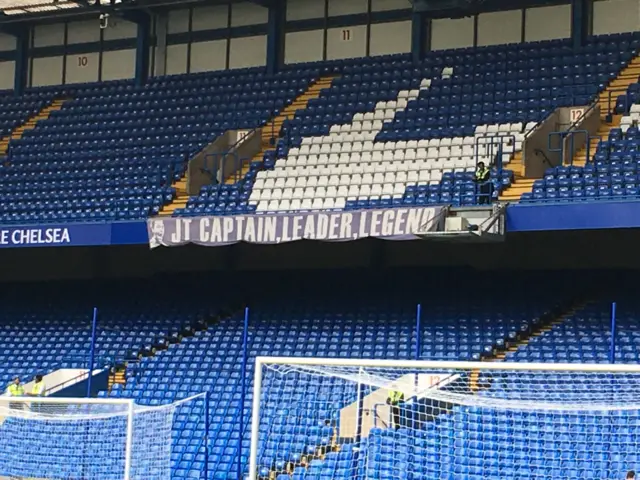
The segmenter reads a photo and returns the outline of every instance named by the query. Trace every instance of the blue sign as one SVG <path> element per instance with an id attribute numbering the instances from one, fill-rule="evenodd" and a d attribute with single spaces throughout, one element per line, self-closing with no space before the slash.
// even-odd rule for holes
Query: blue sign
<path id="1" fill-rule="evenodd" d="M 0 227 L 0 248 L 37 247 L 80 246 L 111 245 L 111 224 L 68 224 L 66 225 L 43 225 L 7 227 Z"/>

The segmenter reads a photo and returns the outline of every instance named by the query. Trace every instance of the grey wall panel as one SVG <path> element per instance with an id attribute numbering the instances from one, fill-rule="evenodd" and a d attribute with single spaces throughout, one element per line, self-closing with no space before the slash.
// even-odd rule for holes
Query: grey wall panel
<path id="1" fill-rule="evenodd" d="M 362 13 L 366 13 L 368 9 L 368 0 L 328 0 L 328 12 L 329 16 L 335 16 L 355 14 Z"/>
<path id="2" fill-rule="evenodd" d="M 287 3 L 286 18 L 288 21 L 309 19 L 316 18 L 324 18 L 325 6 L 324 0 L 288 0 Z"/>
<path id="3" fill-rule="evenodd" d="M 364 25 L 340 28 L 331 28 L 327 30 L 327 60 L 350 58 L 356 58 L 366 56 L 366 45 L 367 27 Z"/>
<path id="4" fill-rule="evenodd" d="M 229 23 L 228 13 L 229 9 L 229 5 L 219 5 L 215 6 L 195 7 L 193 11 L 192 20 L 192 30 L 196 31 L 203 30 L 227 28 Z"/>
<path id="5" fill-rule="evenodd" d="M 224 70 L 226 67 L 227 45 L 227 40 L 218 40 L 214 41 L 198 42 L 191 44 L 190 72 L 193 73 L 205 71 Z"/>
<path id="6" fill-rule="evenodd" d="M 531 8 L 527 9 L 525 13 L 525 41 L 540 41 L 567 38 L 571 35 L 571 5 L 558 5 L 556 6 L 550 6 Z"/>
<path id="7" fill-rule="evenodd" d="M 65 24 L 45 24 L 43 25 L 36 25 L 34 28 L 34 37 L 33 46 L 38 47 L 53 46 L 64 45 L 64 38 Z"/>
<path id="8" fill-rule="evenodd" d="M 64 56 L 57 56 L 55 57 L 49 57 L 35 58 L 32 60 L 31 83 L 32 86 L 38 86 L 59 85 L 63 83 L 63 66 Z"/>
<path id="9" fill-rule="evenodd" d="M 4 62 L 0 62 L 0 90 L 8 90 L 14 88 L 15 62 L 11 61 L 6 61 Z"/>
<path id="10" fill-rule="evenodd" d="M 370 35 L 370 56 L 403 53 L 407 53 L 411 51 L 411 21 L 394 22 L 375 24 L 371 24 Z"/>
<path id="11" fill-rule="evenodd" d="M 517 43 L 521 42 L 522 38 L 522 10 L 509 10 L 507 11 L 485 13 L 478 15 L 478 23 L 477 42 L 478 46 L 484 46 Z"/>
<path id="12" fill-rule="evenodd" d="M 109 27 L 103 31 L 104 39 L 107 40 L 113 40 L 133 38 L 137 37 L 137 26 L 135 23 L 119 18 L 111 18 L 109 21 Z"/>
<path id="13" fill-rule="evenodd" d="M 230 68 L 239 68 L 263 66 L 266 65 L 266 49 L 267 39 L 266 35 L 235 38 L 230 39 L 230 53 L 229 64 Z"/>
<path id="14" fill-rule="evenodd" d="M 435 19 L 432 23 L 432 29 L 431 46 L 432 50 L 439 50 L 457 48 L 461 48 L 473 46 L 474 38 L 474 22 L 473 18 L 467 17 L 459 19 Z"/>
<path id="15" fill-rule="evenodd" d="M 126 79 L 131 79 L 135 77 L 135 67 L 136 53 L 135 49 L 127 49 L 125 50 L 108 51 L 103 53 L 101 79 L 104 81 Z"/>
<path id="16" fill-rule="evenodd" d="M 99 81 L 99 58 L 100 56 L 98 52 L 94 52 L 77 55 L 70 55 L 66 56 L 65 84 L 93 82 Z"/>
<path id="17" fill-rule="evenodd" d="M 231 24 L 234 27 L 239 26 L 256 25 L 268 23 L 268 9 L 254 3 L 246 2 L 232 3 Z"/>
<path id="18" fill-rule="evenodd" d="M 190 13 L 188 9 L 183 9 L 179 10 L 173 10 L 168 13 L 168 34 L 188 32 L 189 26 L 189 17 Z"/>
<path id="19" fill-rule="evenodd" d="M 187 44 L 179 44 L 175 45 L 171 45 L 167 46 L 166 67 L 166 74 L 169 75 L 187 73 L 187 60 L 188 48 Z"/>
<path id="20" fill-rule="evenodd" d="M 67 26 L 68 31 L 67 36 L 67 44 L 76 44 L 98 42 L 100 39 L 100 31 L 98 18 L 89 20 L 74 22 L 69 22 Z"/>
<path id="21" fill-rule="evenodd" d="M 413 4 L 408 0 L 371 0 L 371 11 L 387 11 L 392 10 L 411 9 Z"/>
<path id="22" fill-rule="evenodd" d="M 312 31 L 291 32 L 286 34 L 285 41 L 285 63 L 289 64 L 296 63 L 319 61 L 323 60 L 324 44 L 324 30 L 310 30 Z"/>
<path id="23" fill-rule="evenodd" d="M 0 33 L 0 51 L 10 51 L 15 50 L 16 46 L 16 40 L 14 36 L 9 35 Z"/>
<path id="24" fill-rule="evenodd" d="M 597 35 L 604 34 L 632 32 L 640 30 L 640 1 L 636 0 L 600 0 L 594 2 L 593 9 L 593 34 Z"/>

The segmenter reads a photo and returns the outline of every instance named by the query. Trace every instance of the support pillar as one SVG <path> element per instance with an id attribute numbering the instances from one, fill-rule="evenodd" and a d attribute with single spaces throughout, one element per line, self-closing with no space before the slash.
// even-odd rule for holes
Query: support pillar
<path id="1" fill-rule="evenodd" d="M 412 15 L 411 49 L 411 53 L 413 62 L 416 63 L 420 62 L 424 57 L 429 48 L 430 39 L 431 19 L 426 17 L 426 13 L 414 11 Z"/>
<path id="2" fill-rule="evenodd" d="M 592 6 L 592 0 L 571 0 L 571 35 L 572 45 L 574 49 L 578 49 L 584 45 L 590 32 L 589 29 Z"/>
<path id="3" fill-rule="evenodd" d="M 276 73 L 280 68 L 284 61 L 284 52 L 285 34 L 284 30 L 286 19 L 286 4 L 285 0 L 275 0 L 269 5 L 268 17 L 267 52 L 267 73 L 272 74 Z"/>
<path id="4" fill-rule="evenodd" d="M 140 86 L 145 84 L 149 75 L 149 58 L 151 26 L 151 17 L 147 14 L 141 14 L 137 20 L 136 58 L 135 73 L 135 79 L 136 85 Z"/>

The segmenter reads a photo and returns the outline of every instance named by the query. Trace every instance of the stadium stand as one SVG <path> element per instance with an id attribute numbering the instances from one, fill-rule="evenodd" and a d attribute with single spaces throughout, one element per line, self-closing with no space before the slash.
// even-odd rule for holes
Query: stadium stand
<path id="1" fill-rule="evenodd" d="M 216 137 L 230 129 L 251 129 L 265 122 L 305 90 L 315 74 L 312 70 L 303 69 L 294 73 L 284 73 L 271 77 L 254 70 L 154 78 L 145 87 L 135 87 L 132 82 L 122 81 L 65 88 L 64 94 L 72 98 L 58 111 L 52 112 L 51 118 L 41 121 L 21 138 L 12 139 L 3 172 L 3 202 L 0 220 L 4 223 L 93 220 L 140 219 L 157 214 L 163 205 L 171 201 L 175 194 L 172 183 L 184 177 L 186 161 Z M 57 88 L 43 89 L 42 94 L 56 92 Z"/>
<path id="2" fill-rule="evenodd" d="M 191 215 L 321 209 L 362 208 L 401 205 L 450 204 L 475 204 L 478 200 L 471 173 L 479 160 L 488 164 L 501 155 L 504 170 L 493 174 L 496 194 L 509 187 L 516 176 L 522 175 L 521 147 L 526 134 L 556 106 L 587 105 L 609 84 L 615 85 L 617 75 L 634 57 L 640 41 L 629 35 L 593 38 L 590 44 L 577 54 L 563 41 L 433 52 L 418 66 L 400 55 L 383 61 L 374 58 L 340 62 L 334 66 L 342 74 L 320 96 L 283 125 L 283 139 L 276 150 L 265 154 L 264 163 L 254 162 L 251 168 L 256 172 L 234 185 L 204 187 L 201 195 L 190 200 L 186 209 L 177 211 L 175 215 Z"/>
<path id="3" fill-rule="evenodd" d="M 240 441 L 244 449 L 242 460 L 246 465 L 249 440 L 248 424 L 241 436 L 237 428 L 241 411 L 242 325 L 241 316 L 235 315 L 210 326 L 208 330 L 141 361 L 136 367 L 128 369 L 126 386 L 115 385 L 108 395 L 116 398 L 131 397 L 143 405 L 157 405 L 170 402 L 206 390 L 213 393 L 211 409 L 212 455 L 209 468 L 221 478 L 234 475 Z M 256 355 L 326 356 L 348 358 L 413 358 L 415 338 L 415 313 L 409 303 L 398 299 L 361 307 L 357 292 L 351 289 L 352 299 L 334 298 L 334 294 L 325 299 L 321 308 L 314 303 L 276 307 L 270 302 L 254 309 L 251 319 L 252 328 L 249 364 L 249 371 Z M 515 295 L 497 309 L 492 304 L 493 294 L 481 289 L 453 307 L 444 291 L 442 298 L 435 298 L 424 321 L 421 356 L 426 359 L 477 359 L 501 345 L 510 337 L 529 327 L 546 309 L 537 302 L 530 302 L 525 295 Z M 182 433 L 173 456 L 176 478 L 189 477 L 191 471 L 200 471 L 203 467 L 204 453 L 200 444 L 204 425 L 195 422 L 186 414 L 178 419 L 176 429 Z M 262 466 L 276 471 L 279 465 L 298 459 L 307 449 L 312 450 L 327 438 L 327 429 L 318 428 L 313 438 L 301 443 L 299 439 L 294 442 L 287 427 L 261 451 Z M 317 427 L 318 419 L 308 418 L 301 427 Z M 451 323 L 452 318 L 465 318 L 464 324 Z M 247 416 L 251 399 L 247 397 L 244 411 Z M 398 291 L 398 296 L 405 299 L 406 292 Z M 320 295 L 321 287 L 316 286 L 316 293 Z"/>

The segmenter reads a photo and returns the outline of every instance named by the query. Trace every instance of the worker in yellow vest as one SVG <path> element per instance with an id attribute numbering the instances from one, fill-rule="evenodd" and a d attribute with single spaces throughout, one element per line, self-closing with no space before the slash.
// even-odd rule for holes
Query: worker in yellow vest
<path id="1" fill-rule="evenodd" d="M 397 430 L 401 427 L 400 420 L 400 409 L 399 404 L 404 401 L 404 395 L 401 391 L 395 390 L 391 390 L 387 399 L 387 404 L 389 404 L 391 408 L 391 413 L 392 417 L 393 427 Z"/>
<path id="2" fill-rule="evenodd" d="M 8 396 L 13 397 L 17 397 L 24 396 L 25 393 L 24 388 L 21 383 L 19 377 L 16 377 L 13 382 L 8 387 L 7 392 Z"/>
<path id="3" fill-rule="evenodd" d="M 16 377 L 13 382 L 8 386 L 7 391 L 7 395 L 10 397 L 19 397 L 24 396 L 25 393 L 24 388 L 21 383 L 19 377 Z M 19 402 L 9 402 L 9 408 L 18 410 L 23 408 L 23 403 Z"/>
<path id="4" fill-rule="evenodd" d="M 45 396 L 46 388 L 45 384 L 43 380 L 43 375 L 39 374 L 34 377 L 34 382 L 30 396 L 41 397 Z"/>

